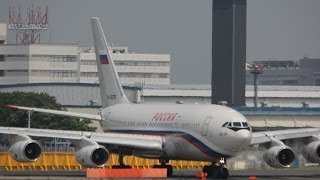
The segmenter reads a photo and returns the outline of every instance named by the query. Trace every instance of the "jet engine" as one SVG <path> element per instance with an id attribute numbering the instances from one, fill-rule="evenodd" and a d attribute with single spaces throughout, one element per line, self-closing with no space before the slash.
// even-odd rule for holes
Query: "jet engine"
<path id="1" fill-rule="evenodd" d="M 276 168 L 290 167 L 294 164 L 295 160 L 295 154 L 291 148 L 287 146 L 274 146 L 267 150 L 267 151 L 263 156 L 264 160 L 266 161 L 269 166 Z"/>
<path id="2" fill-rule="evenodd" d="M 83 147 L 76 152 L 76 160 L 81 164 L 87 167 L 103 167 L 107 162 L 109 157 L 109 153 L 107 149 L 105 147 L 98 145 L 90 145 L 92 146 L 87 146 Z"/>
<path id="3" fill-rule="evenodd" d="M 18 141 L 11 145 L 9 152 L 12 158 L 13 158 L 17 161 L 22 162 L 32 162 L 38 160 L 42 152 L 39 143 L 33 140 L 25 140 L 23 141 Z"/>
<path id="4" fill-rule="evenodd" d="M 304 147 L 302 151 L 302 153 L 303 157 L 309 161 L 309 162 L 316 163 L 320 163 L 320 141 L 316 141 L 312 142 L 305 146 Z"/>

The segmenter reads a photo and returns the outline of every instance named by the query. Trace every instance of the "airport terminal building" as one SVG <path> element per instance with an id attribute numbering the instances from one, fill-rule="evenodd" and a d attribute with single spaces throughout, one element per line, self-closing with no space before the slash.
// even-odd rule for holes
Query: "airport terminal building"
<path id="1" fill-rule="evenodd" d="M 92 47 L 81 47 L 75 44 L 6 44 L 6 23 L 0 21 L 0 84 L 35 83 L 98 83 L 97 71 L 95 55 L 94 51 Z M 170 84 L 170 54 L 164 54 L 138 53 L 129 52 L 128 47 L 112 47 L 111 52 L 121 83 L 134 85 L 157 84 Z"/>
<path id="2" fill-rule="evenodd" d="M 259 96 L 260 108 L 253 108 L 253 102 L 254 96 L 253 87 L 249 85 L 246 88 L 246 107 L 234 107 L 246 116 L 252 126 L 264 127 L 281 125 L 286 127 L 299 126 L 311 126 L 320 127 L 319 119 L 320 117 L 320 86 L 260 86 Z M 62 106 L 73 112 L 82 112 L 94 114 L 99 113 L 101 106 L 99 85 L 90 83 L 29 83 L 23 84 L 0 85 L 0 92 L 11 92 L 16 91 L 46 93 L 55 97 Z M 211 89 L 210 85 L 154 85 L 136 86 L 129 85 L 123 86 L 125 94 L 132 103 L 158 103 L 211 104 Z"/>
<path id="3" fill-rule="evenodd" d="M 131 102 L 136 103 L 173 103 L 196 104 L 211 104 L 211 85 L 146 85 L 142 86 L 128 85 L 123 86 L 126 95 Z M 61 105 L 67 107 L 78 107 L 85 108 L 90 106 L 99 108 L 101 106 L 99 85 L 91 83 L 27 83 L 25 84 L 16 84 L 0 85 L 0 92 L 11 92 L 16 91 L 45 93 L 54 96 Z M 320 87 L 316 86 L 260 86 L 259 90 L 259 99 L 260 107 L 320 107 Z M 253 86 L 247 84 L 246 89 L 246 107 L 253 107 L 254 91 Z"/>
<path id="4" fill-rule="evenodd" d="M 71 83 L 98 83 L 95 55 L 92 48 L 77 47 L 77 45 L 47 44 L 0 44 L 0 84 L 31 83 L 56 83 L 60 82 Z M 119 74 L 120 81 L 125 84 L 136 84 L 140 85 L 145 84 L 170 84 L 170 55 L 166 54 L 156 54 L 134 53 L 128 52 L 128 47 L 113 47 L 112 52 L 112 56 L 115 62 L 116 67 Z"/>

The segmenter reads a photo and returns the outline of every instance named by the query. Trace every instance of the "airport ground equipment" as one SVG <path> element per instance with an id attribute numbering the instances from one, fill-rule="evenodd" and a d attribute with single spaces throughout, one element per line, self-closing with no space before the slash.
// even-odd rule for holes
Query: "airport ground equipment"
<path id="1" fill-rule="evenodd" d="M 74 152 L 43 152 L 40 157 L 38 161 L 25 163 L 15 161 L 9 154 L 8 152 L 0 152 L 0 168 L 7 171 L 18 170 L 40 170 L 44 171 L 53 170 L 81 170 L 86 169 L 81 164 L 77 162 Z M 159 165 L 159 161 L 154 159 L 146 159 L 133 156 L 126 156 L 124 159 L 124 163 L 129 165 L 134 168 L 151 168 L 155 165 Z M 177 170 L 186 169 L 202 169 L 203 166 L 211 164 L 210 163 L 201 161 L 172 161 L 168 162 L 173 166 L 173 168 Z M 114 165 L 118 164 L 118 155 L 114 154 L 110 154 L 109 160 L 107 164 L 104 168 L 110 169 Z"/>

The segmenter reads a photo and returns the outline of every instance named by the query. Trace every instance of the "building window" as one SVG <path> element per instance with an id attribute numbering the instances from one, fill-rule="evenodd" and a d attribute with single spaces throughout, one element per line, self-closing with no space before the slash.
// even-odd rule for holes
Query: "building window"
<path id="1" fill-rule="evenodd" d="M 49 76 L 52 77 L 76 77 L 76 71 L 68 70 L 49 70 Z"/>
<path id="2" fill-rule="evenodd" d="M 282 85 L 297 85 L 298 84 L 298 80 L 296 79 L 285 79 L 287 80 L 282 80 Z"/>
<path id="3" fill-rule="evenodd" d="M 48 76 L 49 75 L 49 71 L 47 70 L 40 70 L 34 69 L 36 70 L 31 70 L 31 75 L 34 76 Z"/>
<path id="4" fill-rule="evenodd" d="M 80 75 L 82 77 L 97 77 L 98 75 L 98 73 L 96 72 L 81 72 Z"/>
<path id="5" fill-rule="evenodd" d="M 8 72 L 28 72 L 28 70 L 24 69 L 25 70 L 21 69 L 14 69 L 10 70 L 5 70 Z"/>
<path id="6" fill-rule="evenodd" d="M 81 60 L 81 65 L 96 65 L 96 60 Z"/>
<path id="7" fill-rule="evenodd" d="M 5 75 L 5 71 L 4 70 L 0 70 L 0 77 L 6 76 Z"/>
<path id="8" fill-rule="evenodd" d="M 320 77 L 320 72 L 313 72 L 313 76 L 316 77 Z"/>
<path id="9" fill-rule="evenodd" d="M 134 73 L 130 72 L 132 73 L 118 73 L 120 78 L 168 78 L 169 76 L 169 74 L 165 73 Z"/>
<path id="10" fill-rule="evenodd" d="M 53 62 L 76 62 L 76 56 L 68 55 L 56 55 L 54 56 L 50 56 L 50 61 Z"/>
<path id="11" fill-rule="evenodd" d="M 160 67 L 158 66 L 163 67 L 169 67 L 169 62 L 155 61 L 156 62 L 144 61 L 121 61 L 115 60 L 115 65 L 118 66 L 145 66 Z"/>
<path id="12" fill-rule="evenodd" d="M 320 79 L 315 79 L 314 82 L 315 87 L 316 86 L 320 86 Z"/>
<path id="13" fill-rule="evenodd" d="M 6 55 L 6 57 L 28 57 L 28 55 Z"/>
<path id="14" fill-rule="evenodd" d="M 159 78 L 168 78 L 169 74 L 159 74 Z"/>
<path id="15" fill-rule="evenodd" d="M 4 55 L 0 55 L 0 62 L 6 61 L 5 60 L 5 56 Z"/>
<path id="16" fill-rule="evenodd" d="M 50 58 L 50 61 L 53 62 L 76 62 L 76 56 L 74 55 L 43 55 L 33 54 L 32 57 L 45 57 Z"/>
<path id="17" fill-rule="evenodd" d="M 9 69 L 11 70 L 6 70 L 5 75 L 6 76 L 24 76 L 28 75 L 28 70 L 26 69 Z"/>

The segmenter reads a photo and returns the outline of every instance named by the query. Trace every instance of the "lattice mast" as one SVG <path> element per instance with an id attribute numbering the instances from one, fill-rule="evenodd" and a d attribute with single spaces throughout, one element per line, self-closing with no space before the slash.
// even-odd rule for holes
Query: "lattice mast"
<path id="1" fill-rule="evenodd" d="M 46 5 L 44 13 L 41 10 L 39 6 L 35 12 L 34 8 L 32 3 L 31 7 L 27 8 L 26 18 L 25 16 L 24 19 L 21 15 L 20 6 L 16 15 L 15 6 L 9 6 L 9 20 L 8 29 L 10 30 L 17 31 L 16 34 L 16 43 L 19 44 L 31 44 L 40 43 L 40 32 L 48 29 L 48 8 Z"/>

